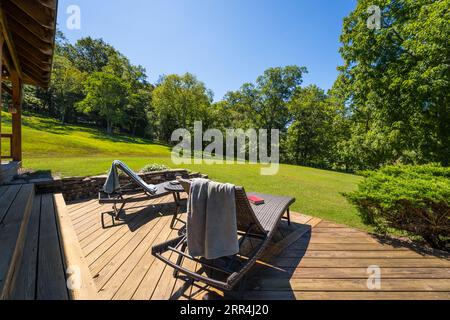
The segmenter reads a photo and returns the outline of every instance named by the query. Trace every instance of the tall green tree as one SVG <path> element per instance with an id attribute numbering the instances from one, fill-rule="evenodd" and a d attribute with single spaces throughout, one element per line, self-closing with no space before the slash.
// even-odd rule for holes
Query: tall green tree
<path id="1" fill-rule="evenodd" d="M 259 127 L 269 130 L 274 129 L 285 131 L 291 119 L 287 106 L 295 91 L 301 84 L 303 80 L 303 74 L 307 73 L 306 67 L 292 66 L 285 67 L 269 68 L 260 76 L 256 79 L 256 87 L 258 98 L 255 111 L 260 115 L 259 120 Z"/>
<path id="2" fill-rule="evenodd" d="M 109 57 L 107 65 L 102 68 L 103 72 L 111 74 L 119 78 L 126 83 L 128 89 L 126 110 L 122 124 L 123 129 L 134 135 L 138 133 L 144 136 L 149 125 L 147 115 L 150 107 L 152 86 L 147 81 L 146 69 L 139 65 L 137 66 L 131 64 L 128 58 L 118 52 L 113 52 Z"/>
<path id="3" fill-rule="evenodd" d="M 450 48 L 448 40 L 450 36 L 450 0 L 359 0 L 355 10 L 345 19 L 341 38 L 342 44 L 341 53 L 345 62 L 334 87 L 345 97 L 345 104 L 351 114 L 351 137 L 343 145 L 348 158 L 354 160 L 356 168 L 376 167 L 396 161 L 422 163 L 437 161 L 449 166 L 450 154 Z M 367 11 L 371 5 L 378 5 L 381 9 L 381 29 L 369 28 L 367 22 L 373 13 Z"/>
<path id="4" fill-rule="evenodd" d="M 219 120 L 216 127 L 244 129 L 243 130 L 251 128 L 256 128 L 260 126 L 260 115 L 258 111 L 261 105 L 260 96 L 259 92 L 253 83 L 244 83 L 239 90 L 227 92 L 222 101 L 215 105 L 216 113 L 215 119 Z"/>
<path id="5" fill-rule="evenodd" d="M 52 80 L 50 86 L 50 90 L 53 95 L 53 102 L 57 107 L 61 122 L 65 123 L 68 114 L 75 112 L 75 104 L 83 98 L 83 88 L 84 74 L 73 65 L 72 62 L 63 56 L 59 55 L 55 55 L 53 63 Z"/>
<path id="6" fill-rule="evenodd" d="M 289 103 L 288 108 L 289 112 L 293 118 L 288 130 L 287 137 L 287 149 L 285 152 L 289 153 L 292 162 L 297 164 L 317 166 L 327 166 L 328 153 L 331 147 L 331 139 L 330 139 L 332 120 L 332 111 L 328 108 L 329 106 L 326 102 L 326 95 L 323 90 L 314 85 L 299 89 Z"/>
<path id="7" fill-rule="evenodd" d="M 68 59 L 72 61 L 79 70 L 83 72 L 92 73 L 101 71 L 108 64 L 110 57 L 115 55 L 119 52 L 115 48 L 108 44 L 102 39 L 94 39 L 90 37 L 80 38 L 73 46 L 65 41 L 62 41 L 62 47 L 60 50 Z"/>
<path id="8" fill-rule="evenodd" d="M 86 97 L 81 101 L 77 105 L 78 110 L 87 114 L 97 113 L 106 124 L 107 131 L 110 135 L 113 131 L 114 126 L 123 124 L 125 114 L 125 108 L 127 104 L 127 95 L 128 89 L 126 83 L 114 75 L 102 72 L 96 72 L 87 78 L 84 83 L 84 90 Z"/>
<path id="9" fill-rule="evenodd" d="M 152 92 L 152 104 L 157 118 L 159 130 L 159 138 L 164 141 L 169 142 L 173 131 L 179 128 L 185 128 L 192 131 L 195 121 L 202 121 L 205 128 L 209 127 L 211 123 L 210 108 L 212 101 L 212 92 L 205 87 L 204 83 L 200 82 L 194 75 L 187 73 L 183 75 L 172 75 L 164 76 Z"/>

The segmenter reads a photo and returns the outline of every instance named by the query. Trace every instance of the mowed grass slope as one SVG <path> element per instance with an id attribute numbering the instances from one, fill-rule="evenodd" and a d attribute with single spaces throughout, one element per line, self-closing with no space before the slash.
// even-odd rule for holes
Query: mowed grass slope
<path id="1" fill-rule="evenodd" d="M 76 157 L 110 155 L 115 154 L 119 156 L 125 155 L 140 156 L 157 156 L 164 157 L 170 155 L 170 149 L 165 146 L 151 144 L 147 141 L 143 139 L 130 137 L 122 135 L 117 135 L 109 136 L 94 128 L 83 126 L 63 125 L 55 119 L 35 116 L 23 116 L 23 158 L 27 160 L 37 158 L 66 157 Z M 11 132 L 11 115 L 2 111 L 2 133 L 7 133 Z M 4 141 L 2 141 L 2 153 L 8 146 L 3 146 Z M 70 175 L 74 174 L 69 172 L 67 173 Z"/>
<path id="2" fill-rule="evenodd" d="M 56 120 L 48 118 L 33 116 L 23 116 L 23 167 L 35 170 L 47 170 L 56 176 L 82 176 L 102 174 L 107 172 L 113 160 L 118 159 L 125 161 L 133 170 L 138 170 L 150 163 L 161 163 L 173 168 L 181 167 L 173 164 L 170 158 L 170 147 L 154 144 L 143 139 L 120 135 L 108 136 L 102 131 L 90 127 L 66 125 L 62 125 Z M 354 209 L 341 194 L 353 190 L 361 178 L 354 175 L 291 165 L 281 165 L 278 174 L 273 176 L 260 176 L 261 165 L 253 164 L 213 165 L 190 165 L 181 166 L 187 169 L 208 174 L 212 179 L 244 186 L 247 190 L 275 194 L 293 196 L 297 200 L 291 210 L 356 227 L 367 229 Z M 2 132 L 11 132 L 11 118 L 9 114 L 2 112 Z M 5 143 L 2 147 L 4 154 L 8 147 Z"/>

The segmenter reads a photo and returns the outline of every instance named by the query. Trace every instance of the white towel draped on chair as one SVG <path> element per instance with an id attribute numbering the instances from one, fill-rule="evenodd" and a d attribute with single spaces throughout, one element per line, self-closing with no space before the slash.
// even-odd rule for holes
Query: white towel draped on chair
<path id="1" fill-rule="evenodd" d="M 235 186 L 230 184 L 224 184 L 218 183 L 205 179 L 193 179 L 191 186 L 188 202 L 187 233 L 187 241 L 189 254 L 193 256 L 200 256 L 209 259 L 214 259 L 233 255 L 239 252 L 239 247 L 237 235 L 236 209 L 235 200 Z"/>

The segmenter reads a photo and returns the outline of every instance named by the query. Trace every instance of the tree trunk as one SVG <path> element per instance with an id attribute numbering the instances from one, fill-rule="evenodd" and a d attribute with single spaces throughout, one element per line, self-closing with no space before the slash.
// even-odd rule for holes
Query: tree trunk
<path id="1" fill-rule="evenodd" d="M 64 106 L 63 109 L 61 111 L 61 123 L 64 124 L 65 124 L 66 109 Z"/>
<path id="2" fill-rule="evenodd" d="M 107 134 L 111 135 L 112 133 L 112 125 L 111 121 L 107 121 Z"/>
<path id="3" fill-rule="evenodd" d="M 133 123 L 132 131 L 132 135 L 135 136 L 136 135 L 136 131 L 137 121 L 136 119 Z"/>

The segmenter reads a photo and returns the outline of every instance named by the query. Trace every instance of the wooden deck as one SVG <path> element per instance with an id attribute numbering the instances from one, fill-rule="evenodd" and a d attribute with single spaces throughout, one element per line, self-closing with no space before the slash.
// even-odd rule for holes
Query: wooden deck
<path id="1" fill-rule="evenodd" d="M 60 300 L 69 298 L 63 264 L 63 257 L 60 247 L 60 237 L 56 220 L 55 194 L 35 195 L 33 184 L 0 186 L 0 250 L 1 254 L 0 265 L 0 279 L 1 299 L 55 299 Z"/>
<path id="2" fill-rule="evenodd" d="M 23 250 L 23 254 L 12 294 L 10 299 L 29 300 L 68 300 L 69 296 L 66 284 L 66 278 L 63 254 L 61 250 L 59 239 L 60 235 L 55 214 L 56 208 L 53 194 L 45 194 L 43 195 L 35 195 L 26 234 Z"/>
<path id="3" fill-rule="evenodd" d="M 85 267 L 84 254 L 79 246 L 78 238 L 73 230 L 72 222 L 68 215 L 65 202 L 61 194 L 48 194 L 36 195 L 33 184 L 0 186 L 0 299 L 41 300 L 96 299 L 98 295 L 93 285 L 93 280 L 87 267 Z"/>
<path id="4" fill-rule="evenodd" d="M 0 162 L 0 184 L 3 184 L 8 183 L 13 180 L 14 176 L 17 175 L 19 170 L 21 166 L 21 162 L 19 161 L 2 162 L 1 164 Z"/>
<path id="5" fill-rule="evenodd" d="M 450 263 L 448 255 L 428 254 L 399 243 L 386 243 L 364 232 L 303 215 L 293 213 L 293 223 L 290 227 L 283 221 L 274 243 L 268 250 L 261 262 L 242 285 L 239 291 L 229 296 L 247 299 L 450 299 Z M 199 284 L 192 285 L 184 279 L 175 279 L 172 275 L 172 270 L 150 254 L 151 247 L 176 236 L 181 222 L 172 231 L 170 224 L 174 207 L 172 195 L 155 200 L 131 204 L 126 207 L 123 224 L 102 229 L 100 214 L 112 208 L 99 205 L 97 199 L 67 204 L 69 214 L 96 288 L 101 299 L 137 299 L 141 300 L 158 299 L 200 299 L 221 297 L 223 293 Z M 379 266 L 381 270 L 381 288 L 372 290 L 367 287 L 368 266 Z M 194 264 L 188 268 L 198 268 Z"/>
<path id="6" fill-rule="evenodd" d="M 31 208 L 34 196 L 34 185 L 16 185 L 14 186 L 0 186 L 0 299 L 8 299 L 11 295 L 14 284 L 14 280 L 17 276 L 17 270 L 21 261 L 21 254 L 24 244 L 24 240 L 26 236 L 26 231 L 31 212 Z"/>

